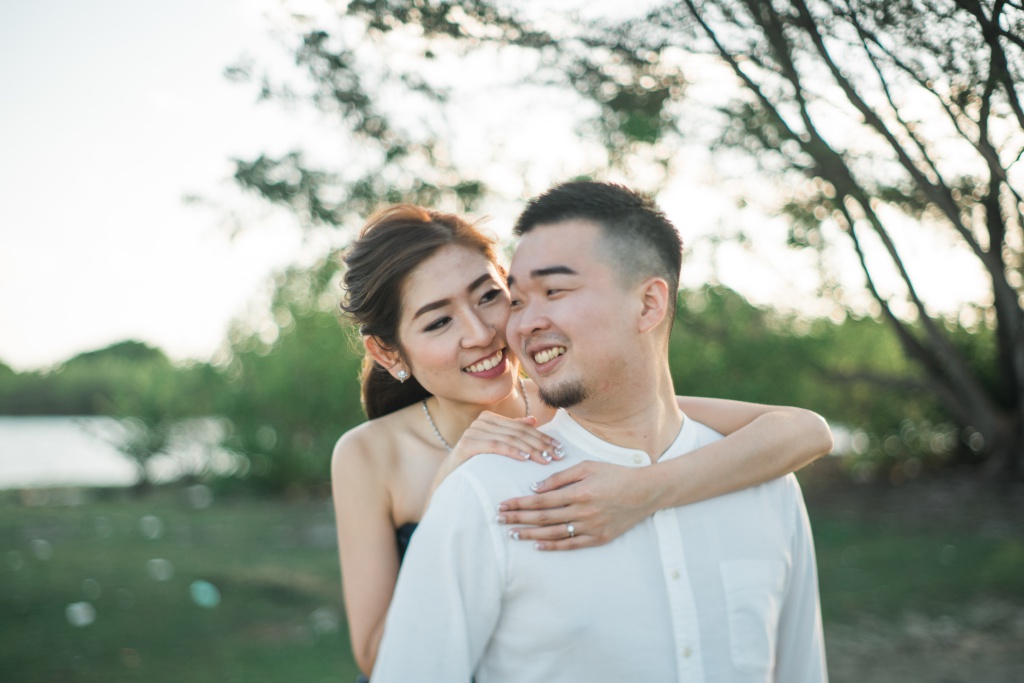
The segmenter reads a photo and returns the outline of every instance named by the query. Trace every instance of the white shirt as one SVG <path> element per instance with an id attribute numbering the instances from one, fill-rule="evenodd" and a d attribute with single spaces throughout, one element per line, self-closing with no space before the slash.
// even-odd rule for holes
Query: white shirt
<path id="1" fill-rule="evenodd" d="M 562 410 L 542 429 L 565 445 L 567 457 L 546 467 L 497 455 L 478 455 L 451 474 L 437 490 L 412 540 L 399 577 L 372 678 L 373 683 L 454 682 L 498 683 L 747 682 L 811 683 L 827 681 L 812 536 L 799 487 L 792 474 L 756 487 L 688 506 L 661 510 L 606 546 L 568 551 L 540 552 L 529 542 L 509 539 L 506 527 L 495 522 L 499 501 L 530 493 L 530 484 L 585 459 L 600 460 L 629 467 L 651 466 L 648 454 L 616 446 L 595 437 Z M 662 460 L 681 456 L 722 436 L 689 418 Z"/>

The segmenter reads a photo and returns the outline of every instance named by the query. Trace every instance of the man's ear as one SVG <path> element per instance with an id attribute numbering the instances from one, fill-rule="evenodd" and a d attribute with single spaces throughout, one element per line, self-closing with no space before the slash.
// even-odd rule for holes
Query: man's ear
<path id="1" fill-rule="evenodd" d="M 668 317 L 669 306 L 675 304 L 675 298 L 670 295 L 667 281 L 659 277 L 651 277 L 641 283 L 638 287 L 641 305 L 638 323 L 640 332 L 646 332 L 655 328 Z"/>
<path id="2" fill-rule="evenodd" d="M 362 335 L 362 341 L 365 349 L 369 356 L 378 364 L 394 376 L 401 370 L 407 370 L 399 352 L 396 350 L 385 347 L 376 336 L 369 335 Z"/>

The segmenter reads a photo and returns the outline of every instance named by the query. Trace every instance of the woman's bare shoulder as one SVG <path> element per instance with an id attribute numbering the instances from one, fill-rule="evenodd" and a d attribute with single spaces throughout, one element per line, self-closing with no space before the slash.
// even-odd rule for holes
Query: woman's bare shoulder
<path id="1" fill-rule="evenodd" d="M 332 457 L 332 470 L 336 472 L 340 469 L 378 470 L 390 467 L 400 451 L 399 444 L 409 431 L 408 407 L 362 423 L 344 433 L 335 444 Z"/>

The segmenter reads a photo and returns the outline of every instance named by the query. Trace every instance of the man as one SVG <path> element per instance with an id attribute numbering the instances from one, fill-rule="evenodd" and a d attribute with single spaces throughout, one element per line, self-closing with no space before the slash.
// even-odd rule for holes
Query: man
<path id="1" fill-rule="evenodd" d="M 498 502 L 524 493 L 538 477 L 536 469 L 507 458 L 483 455 L 463 465 L 438 488 L 418 530 L 398 582 L 372 681 L 502 682 L 743 681 L 818 682 L 826 679 L 813 543 L 800 491 L 792 475 L 746 490 L 685 507 L 664 509 L 607 545 L 562 553 L 541 553 L 509 538 L 494 520 Z M 649 466 L 660 458 L 679 457 L 721 436 L 679 411 L 669 370 L 668 348 L 681 256 L 680 236 L 652 201 L 619 186 L 588 182 L 560 185 L 531 202 L 515 226 L 520 238 L 508 276 L 513 306 L 507 338 L 548 403 L 562 409 L 543 429 L 561 442 L 566 452 L 559 469 L 590 458 L 630 467 Z"/>

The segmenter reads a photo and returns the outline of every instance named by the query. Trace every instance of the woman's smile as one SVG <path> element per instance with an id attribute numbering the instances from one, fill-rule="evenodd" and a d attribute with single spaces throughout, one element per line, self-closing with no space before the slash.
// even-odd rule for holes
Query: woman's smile
<path id="1" fill-rule="evenodd" d="M 483 378 L 492 378 L 500 375 L 504 373 L 508 366 L 507 349 L 501 348 L 492 354 L 462 369 L 464 373 Z"/>

